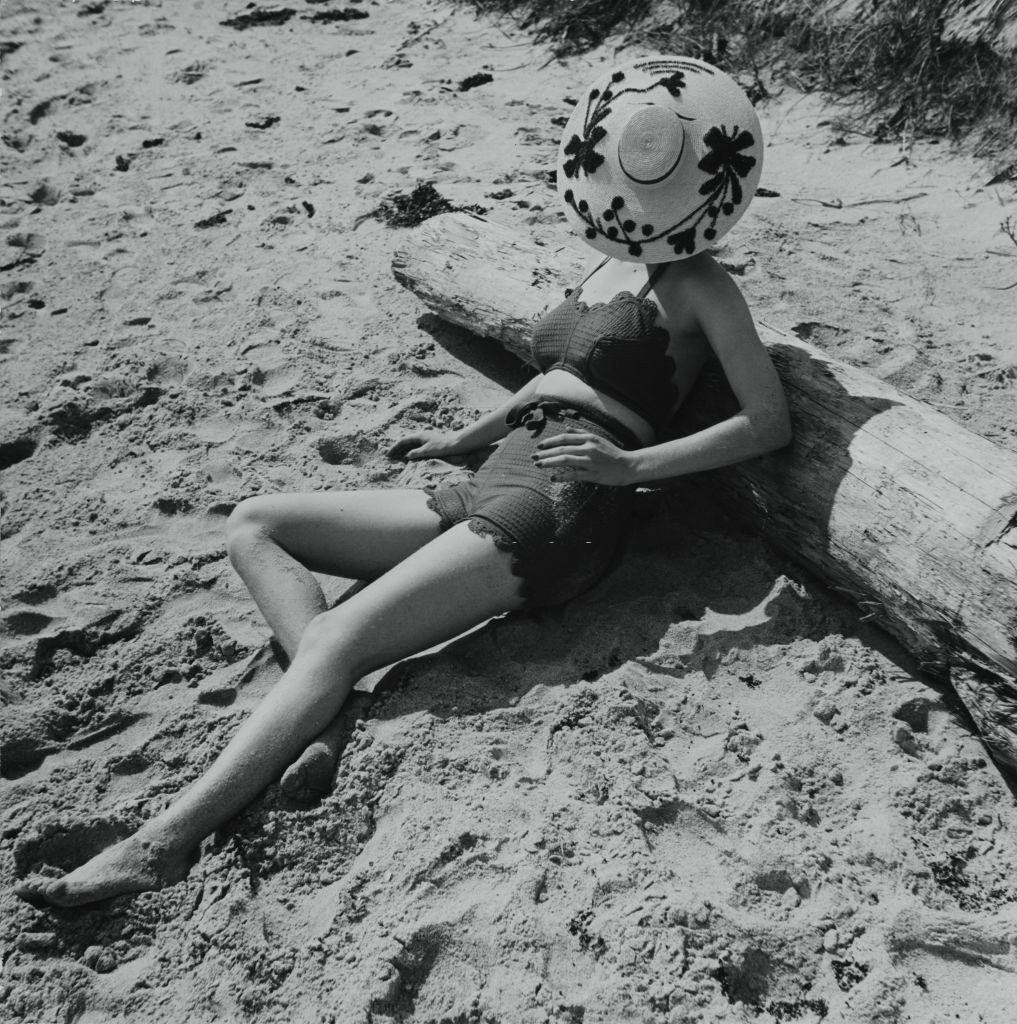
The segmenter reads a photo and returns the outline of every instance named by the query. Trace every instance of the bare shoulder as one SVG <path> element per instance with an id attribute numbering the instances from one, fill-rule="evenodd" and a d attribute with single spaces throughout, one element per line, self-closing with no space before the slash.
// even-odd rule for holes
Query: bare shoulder
<path id="1" fill-rule="evenodd" d="M 669 302 L 673 303 L 675 321 L 685 325 L 686 331 L 703 339 L 723 362 L 737 357 L 744 361 L 746 352 L 753 351 L 753 359 L 764 351 L 752 314 L 739 286 L 729 273 L 710 254 L 701 254 L 668 271 L 673 274 Z"/>
<path id="2" fill-rule="evenodd" d="M 708 253 L 701 253 L 694 257 L 674 262 L 667 266 L 656 285 L 655 294 L 674 332 L 708 338 L 719 330 L 729 330 L 735 323 L 745 329 L 751 321 L 751 314 L 740 289 L 729 273 Z"/>
<path id="3" fill-rule="evenodd" d="M 702 253 L 694 257 L 676 262 L 665 273 L 665 288 L 669 291 L 689 309 L 698 312 L 718 303 L 732 303 L 745 309 L 746 303 L 740 288 L 729 273 L 708 253 Z"/>

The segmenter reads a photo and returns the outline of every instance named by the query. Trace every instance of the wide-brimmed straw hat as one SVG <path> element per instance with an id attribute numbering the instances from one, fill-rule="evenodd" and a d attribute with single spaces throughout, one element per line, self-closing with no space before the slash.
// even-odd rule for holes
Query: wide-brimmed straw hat
<path id="1" fill-rule="evenodd" d="M 742 215 L 756 190 L 762 167 L 763 148 L 759 120 L 744 90 L 729 75 L 698 59 L 662 55 L 646 57 L 602 73 L 580 98 L 565 127 L 558 155 L 557 187 L 570 223 L 589 244 L 601 252 L 624 261 L 656 263 L 686 258 L 716 243 Z"/>

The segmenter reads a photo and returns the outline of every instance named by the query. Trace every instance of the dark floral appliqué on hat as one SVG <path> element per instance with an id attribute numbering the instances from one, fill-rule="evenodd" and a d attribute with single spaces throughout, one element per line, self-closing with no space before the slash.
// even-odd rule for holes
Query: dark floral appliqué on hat
<path id="1" fill-rule="evenodd" d="M 607 132 L 602 126 L 592 124 L 585 128 L 582 138 L 575 134 L 565 147 L 564 152 L 569 155 L 570 159 L 565 161 L 563 167 L 566 176 L 570 178 L 577 178 L 581 169 L 588 175 L 593 173 L 604 160 L 604 156 L 596 151 L 597 144 L 606 136 Z M 608 109 L 603 116 L 609 113 Z"/>
<path id="2" fill-rule="evenodd" d="M 614 196 L 610 209 L 604 210 L 600 219 L 592 217 L 585 199 L 576 203 L 572 189 L 565 192 L 564 199 L 587 224 L 586 236 L 591 239 L 600 235 L 613 241 L 625 241 L 630 255 L 639 256 L 643 252 L 640 242 L 649 243 L 665 236 L 676 255 L 693 254 L 696 249 L 696 229 L 704 220 L 708 220 L 702 236 L 708 241 L 716 237 L 716 224 L 721 213 L 729 215 L 744 198 L 740 179 L 746 177 L 755 165 L 756 158 L 741 151 L 753 146 L 755 141 L 751 132 L 739 130 L 736 125 L 729 134 L 725 126 L 713 126 L 706 133 L 703 139 L 709 150 L 696 166 L 710 176 L 700 185 L 699 194 L 708 197 L 679 221 L 660 231 L 648 223 L 639 224 L 623 215 L 624 197 Z"/>
<path id="3" fill-rule="evenodd" d="M 686 83 L 685 77 L 682 71 L 675 71 L 674 73 L 657 83 L 666 89 L 676 99 L 680 97 L 682 91 L 685 87 Z"/>
<path id="4" fill-rule="evenodd" d="M 682 71 L 677 71 L 643 88 L 633 87 L 620 89 L 616 94 L 609 86 L 602 91 L 595 89 L 589 93 L 587 113 L 584 119 L 582 136 L 574 133 L 562 151 L 570 158 L 562 164 L 566 177 L 579 179 L 580 169 L 588 176 L 594 173 L 604 160 L 604 156 L 596 148 L 608 134 L 602 123 L 611 113 L 610 101 L 630 93 L 649 93 L 653 88 L 664 87 L 673 98 L 679 98 L 685 86 L 685 78 Z M 612 77 L 612 84 L 616 85 L 625 79 L 624 73 L 616 72 Z M 595 103 L 591 110 L 589 104 Z"/>
<path id="5" fill-rule="evenodd" d="M 739 131 L 737 125 L 729 136 L 723 126 L 711 128 L 704 137 L 704 142 L 711 150 L 699 162 L 698 167 L 713 176 L 699 188 L 700 194 L 705 195 L 712 192 L 722 195 L 730 187 L 731 192 L 730 203 L 737 206 L 742 200 L 742 191 L 739 179 L 747 176 L 756 163 L 755 158 L 740 151 L 753 147 L 755 140 L 749 131 Z M 724 213 L 730 213 L 731 209 L 725 209 Z"/>

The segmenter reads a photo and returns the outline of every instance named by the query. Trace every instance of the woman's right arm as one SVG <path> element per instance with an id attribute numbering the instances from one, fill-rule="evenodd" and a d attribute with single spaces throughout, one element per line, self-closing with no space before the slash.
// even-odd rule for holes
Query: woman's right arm
<path id="1" fill-rule="evenodd" d="M 450 435 L 453 442 L 453 447 L 448 454 L 462 455 L 485 447 L 506 436 L 509 428 L 506 423 L 506 417 L 512 408 L 532 397 L 543 375 L 538 373 L 500 407 L 482 416 L 474 422 Z"/>
<path id="2" fill-rule="evenodd" d="M 428 431 L 410 435 L 399 440 L 388 451 L 389 458 L 413 460 L 464 455 L 487 446 L 504 437 L 508 431 L 506 417 L 510 410 L 533 396 L 543 374 L 537 374 L 500 407 L 482 416 L 474 422 L 457 431 L 444 433 Z"/>

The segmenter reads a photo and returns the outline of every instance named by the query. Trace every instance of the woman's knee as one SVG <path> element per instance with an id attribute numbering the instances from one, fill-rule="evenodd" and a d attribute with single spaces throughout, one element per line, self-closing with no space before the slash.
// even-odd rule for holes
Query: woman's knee
<path id="1" fill-rule="evenodd" d="M 339 607 L 316 615 L 307 625 L 299 640 L 298 657 L 333 663 L 341 667 L 343 671 L 358 678 L 376 666 L 372 664 L 369 646 L 361 641 L 361 633 L 354 622 L 348 621 Z"/>
<path id="2" fill-rule="evenodd" d="M 226 522 L 226 538 L 227 550 L 232 560 L 242 552 L 248 543 L 261 537 L 271 537 L 277 516 L 273 514 L 271 497 L 257 496 L 242 500 L 234 509 Z"/>

